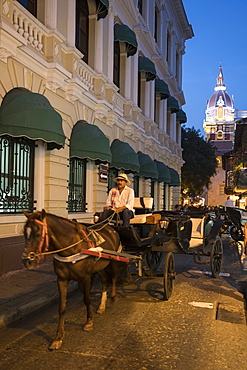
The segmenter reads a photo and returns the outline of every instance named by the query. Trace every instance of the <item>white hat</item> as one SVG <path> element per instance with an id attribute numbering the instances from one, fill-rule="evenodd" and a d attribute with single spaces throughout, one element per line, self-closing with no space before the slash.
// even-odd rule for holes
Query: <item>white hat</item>
<path id="1" fill-rule="evenodd" d="M 114 181 L 117 182 L 118 179 L 126 181 L 127 185 L 130 185 L 131 183 L 126 174 L 124 172 L 123 174 L 119 174 L 115 179 L 114 177 Z"/>

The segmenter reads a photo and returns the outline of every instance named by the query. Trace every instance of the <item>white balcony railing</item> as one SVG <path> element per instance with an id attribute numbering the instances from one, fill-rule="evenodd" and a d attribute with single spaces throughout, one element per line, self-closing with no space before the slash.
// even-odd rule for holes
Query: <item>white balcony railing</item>
<path id="1" fill-rule="evenodd" d="M 26 41 L 37 50 L 43 54 L 43 51 L 45 31 L 43 28 L 44 26 L 34 17 L 22 7 L 20 9 L 17 2 L 13 3 L 13 17 L 12 21 L 14 28 L 16 32 L 23 36 Z"/>

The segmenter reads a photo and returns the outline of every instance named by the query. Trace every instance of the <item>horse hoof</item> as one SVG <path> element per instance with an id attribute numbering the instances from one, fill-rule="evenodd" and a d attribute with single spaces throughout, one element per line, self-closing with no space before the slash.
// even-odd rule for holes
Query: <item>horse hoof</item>
<path id="1" fill-rule="evenodd" d="M 62 344 L 62 340 L 58 341 L 54 341 L 49 347 L 50 352 L 51 351 L 56 350 L 60 348 Z"/>
<path id="2" fill-rule="evenodd" d="M 86 331 L 92 331 L 93 329 L 93 322 L 91 321 L 92 322 L 88 322 L 84 325 L 83 330 Z"/>
<path id="3" fill-rule="evenodd" d="M 97 314 L 103 314 L 105 312 L 105 308 L 98 308 L 97 312 L 96 310 Z"/>

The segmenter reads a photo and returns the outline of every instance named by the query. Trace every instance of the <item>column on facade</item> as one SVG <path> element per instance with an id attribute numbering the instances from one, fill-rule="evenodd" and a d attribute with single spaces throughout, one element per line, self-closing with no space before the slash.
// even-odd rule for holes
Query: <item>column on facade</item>
<path id="1" fill-rule="evenodd" d="M 171 115 L 170 128 L 170 137 L 172 141 L 176 141 L 176 113 L 172 113 Z"/>
<path id="2" fill-rule="evenodd" d="M 113 33 L 114 27 L 114 15 L 112 7 L 110 7 L 108 11 L 108 15 L 105 19 L 105 21 L 107 29 L 107 37 L 105 37 L 107 40 L 106 44 L 104 44 L 104 49 L 108 51 L 103 54 L 107 57 L 106 67 L 108 79 L 110 83 L 113 83 L 113 73 L 114 53 L 114 31 Z M 106 29 L 105 32 L 106 34 Z"/>
<path id="3" fill-rule="evenodd" d="M 172 30 L 171 35 L 171 64 L 170 66 L 172 71 L 175 76 L 176 73 L 176 50 L 175 35 L 174 30 Z"/>
<path id="4" fill-rule="evenodd" d="M 75 38 L 76 20 L 76 0 L 69 0 L 67 3 L 67 45 L 71 47 L 74 47 L 75 45 Z"/>
<path id="5" fill-rule="evenodd" d="M 136 106 L 137 106 L 138 102 L 138 53 L 137 53 L 131 58 L 132 62 L 132 73 L 130 83 L 131 81 L 131 99 Z"/>
<path id="6" fill-rule="evenodd" d="M 148 84 L 150 85 L 149 96 L 149 116 L 154 122 L 154 118 L 155 102 L 155 83 L 154 81 L 150 81 Z"/>
<path id="7" fill-rule="evenodd" d="M 151 82 L 145 82 L 145 86 L 144 101 L 144 106 L 142 106 L 143 112 L 145 116 L 149 118 L 151 117 L 150 106 L 151 105 L 150 102 L 151 86 Z"/>
<path id="8" fill-rule="evenodd" d="M 47 28 L 52 29 L 56 29 L 57 27 L 57 0 L 45 0 L 45 24 Z"/>
<path id="9" fill-rule="evenodd" d="M 181 130 L 182 132 L 181 127 L 180 123 L 177 123 L 177 143 L 180 147 L 181 145 Z"/>
<path id="10" fill-rule="evenodd" d="M 163 104 L 163 100 L 160 99 L 159 102 L 158 106 L 159 108 L 158 114 L 159 116 L 158 120 L 159 124 L 159 130 L 163 132 L 164 130 L 164 113 Z"/>
<path id="11" fill-rule="evenodd" d="M 163 111 L 162 126 L 163 126 L 162 129 L 163 132 L 167 133 L 167 99 L 163 99 L 165 100 L 162 100 L 162 113 Z"/>
<path id="12" fill-rule="evenodd" d="M 97 14 L 94 19 L 94 26 L 95 34 L 94 51 L 94 67 L 95 71 L 99 73 L 103 73 L 103 61 L 104 43 L 104 31 L 103 27 L 104 25 L 104 21 L 103 19 L 97 20 Z"/>
<path id="13" fill-rule="evenodd" d="M 164 192 L 165 196 L 164 198 L 165 204 L 163 205 L 165 210 L 169 210 L 170 208 L 169 201 L 170 197 L 169 190 L 169 185 L 165 183 L 164 184 Z"/>
<path id="14" fill-rule="evenodd" d="M 94 166 L 94 161 L 90 160 L 87 161 L 86 172 L 86 198 L 87 208 L 87 212 L 93 212 L 93 204 L 95 204 L 95 202 L 93 198 L 94 197 L 94 193 L 92 190 L 94 186 L 94 184 L 97 184 L 97 182 L 94 183 L 94 178 L 93 173 L 95 165 Z M 95 195 L 97 196 L 97 191 Z"/>
<path id="15" fill-rule="evenodd" d="M 36 207 L 36 209 L 40 210 L 44 208 L 45 207 L 44 202 L 44 189 L 45 167 L 45 161 L 46 143 L 38 139 L 37 144 L 35 150 L 34 174 L 35 181 L 34 184 L 34 199 L 37 200 Z"/>
<path id="16" fill-rule="evenodd" d="M 127 53 L 126 52 L 125 64 L 125 68 L 124 85 L 124 96 L 127 100 L 131 100 L 131 90 L 133 89 L 132 84 L 132 62 L 132 57 L 127 57 Z"/>

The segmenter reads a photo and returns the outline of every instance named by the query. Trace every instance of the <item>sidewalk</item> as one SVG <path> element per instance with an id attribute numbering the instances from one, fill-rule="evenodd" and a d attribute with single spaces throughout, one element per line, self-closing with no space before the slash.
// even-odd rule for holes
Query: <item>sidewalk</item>
<path id="1" fill-rule="evenodd" d="M 58 300 L 58 290 L 56 280 L 56 276 L 53 269 L 52 258 L 51 261 L 42 264 L 34 270 L 30 270 L 24 269 L 8 273 L 0 277 L 0 330 L 9 325 L 26 317 L 36 310 Z M 223 236 L 222 240 L 224 247 L 224 259 L 222 265 L 222 272 L 226 271 L 230 273 L 234 288 L 242 293 L 246 301 L 247 299 L 247 272 L 245 262 L 247 261 L 242 259 L 237 254 L 236 247 L 230 247 L 230 239 Z M 69 282 L 68 294 L 78 289 L 78 282 Z"/>
<path id="2" fill-rule="evenodd" d="M 0 330 L 9 325 L 26 317 L 36 310 L 50 303 L 57 301 L 59 295 L 56 280 L 56 276 L 54 272 L 52 260 L 42 264 L 33 270 L 24 269 L 8 273 L 0 277 Z M 68 292 L 70 293 L 78 288 L 78 282 L 70 282 Z"/>

